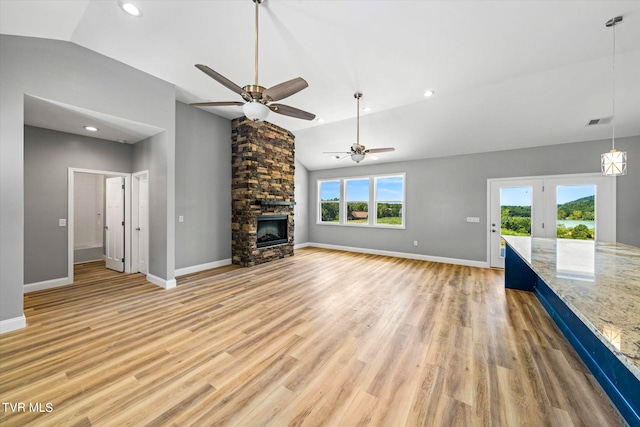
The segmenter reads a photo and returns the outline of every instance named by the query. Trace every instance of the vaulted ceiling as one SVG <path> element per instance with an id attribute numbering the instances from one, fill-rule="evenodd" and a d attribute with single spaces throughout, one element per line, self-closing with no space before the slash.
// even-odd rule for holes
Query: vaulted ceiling
<path id="1" fill-rule="evenodd" d="M 260 7 L 260 85 L 268 87 L 300 75 L 310 87 L 280 102 L 315 113 L 324 122 L 298 120 L 272 113 L 268 120 L 296 134 L 296 156 L 309 170 L 348 166 L 321 152 L 347 150 L 356 138 L 356 105 L 353 93 L 364 92 L 361 105 L 372 109 L 361 117 L 361 142 L 369 148 L 393 146 L 396 152 L 380 154 L 378 163 L 611 138 L 611 125 L 585 126 L 590 119 L 612 116 L 612 30 L 604 25 L 613 16 L 624 15 L 624 21 L 616 26 L 616 137 L 640 135 L 640 1 L 537 1 L 265 0 Z M 196 63 L 205 64 L 241 86 L 254 82 L 254 4 L 251 0 L 133 1 L 144 13 L 139 19 L 123 13 L 116 0 L 88 1 L 1 1 L 0 6 L 0 33 L 68 40 L 177 85 L 177 99 L 183 102 L 237 101 L 241 98 L 195 68 Z M 207 110 L 230 119 L 242 115 L 240 107 L 216 108 Z M 436 91 L 432 98 L 422 96 L 427 88 Z"/>

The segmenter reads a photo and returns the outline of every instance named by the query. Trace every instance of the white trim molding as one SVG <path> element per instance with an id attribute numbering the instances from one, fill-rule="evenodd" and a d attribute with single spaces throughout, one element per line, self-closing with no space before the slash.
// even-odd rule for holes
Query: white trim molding
<path id="1" fill-rule="evenodd" d="M 306 242 L 304 243 L 298 244 L 294 246 L 294 250 L 299 249 L 300 249 L 311 246 L 312 244 L 308 242 Z"/>
<path id="2" fill-rule="evenodd" d="M 176 280 L 174 279 L 169 280 L 163 279 L 154 275 L 150 274 L 147 274 L 146 279 L 148 281 L 152 283 L 165 289 L 171 289 L 176 287 Z"/>
<path id="3" fill-rule="evenodd" d="M 27 293 L 42 290 L 64 286 L 72 284 L 72 280 L 68 277 L 61 278 L 43 281 L 26 284 L 24 284 L 24 293 Z"/>
<path id="4" fill-rule="evenodd" d="M 362 248 L 343 246 L 310 242 L 305 245 L 307 246 L 351 252 L 355 252 L 369 254 L 411 259 L 434 262 L 482 268 L 489 268 L 489 263 L 482 261 L 468 260 L 434 256 L 418 254 L 399 252 L 381 250 Z"/>
<path id="5" fill-rule="evenodd" d="M 26 318 L 23 313 L 21 316 L 0 321 L 0 334 L 2 334 L 16 330 L 21 329 L 26 327 Z"/>
<path id="6" fill-rule="evenodd" d="M 231 258 L 221 260 L 188 267 L 180 268 L 175 270 L 175 276 L 177 277 L 199 272 L 220 267 L 230 265 L 231 263 Z"/>

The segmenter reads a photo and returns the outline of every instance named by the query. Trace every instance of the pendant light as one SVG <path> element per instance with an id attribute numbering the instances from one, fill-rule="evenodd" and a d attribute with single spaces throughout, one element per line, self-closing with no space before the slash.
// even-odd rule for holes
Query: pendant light
<path id="1" fill-rule="evenodd" d="M 612 102 L 612 151 L 601 154 L 601 167 L 602 175 L 607 176 L 611 176 L 626 175 L 627 171 L 627 153 L 615 150 L 615 124 L 616 120 L 615 115 L 615 62 L 616 50 L 615 25 L 623 21 L 623 16 L 618 16 L 606 22 L 606 27 L 613 27 L 613 49 L 612 72 L 613 91 Z"/>

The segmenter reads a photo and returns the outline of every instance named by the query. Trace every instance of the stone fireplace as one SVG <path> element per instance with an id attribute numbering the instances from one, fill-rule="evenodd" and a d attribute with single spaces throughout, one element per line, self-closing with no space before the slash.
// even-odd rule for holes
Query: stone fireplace
<path id="1" fill-rule="evenodd" d="M 242 117 L 232 121 L 232 264 L 250 266 L 293 255 L 294 238 L 294 216 L 295 136 L 288 131 L 268 122 L 253 122 Z"/>

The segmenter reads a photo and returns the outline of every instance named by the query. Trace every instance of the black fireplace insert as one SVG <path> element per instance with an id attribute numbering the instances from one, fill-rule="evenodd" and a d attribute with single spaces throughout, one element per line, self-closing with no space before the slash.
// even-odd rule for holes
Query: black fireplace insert
<path id="1" fill-rule="evenodd" d="M 288 243 L 288 215 L 282 215 L 280 216 L 261 216 L 257 218 L 257 247 L 263 247 L 276 245 L 286 243 Z"/>

